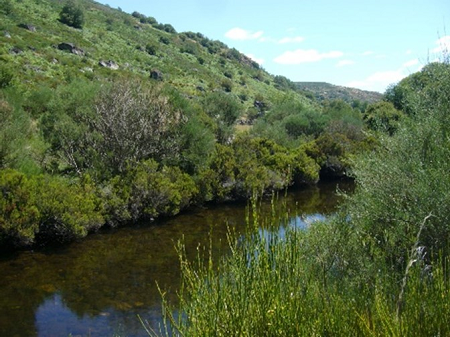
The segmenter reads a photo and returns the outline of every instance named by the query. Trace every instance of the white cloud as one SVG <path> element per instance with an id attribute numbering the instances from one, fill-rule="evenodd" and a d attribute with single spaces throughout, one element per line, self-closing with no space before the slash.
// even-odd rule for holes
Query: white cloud
<path id="1" fill-rule="evenodd" d="M 255 55 L 251 54 L 244 54 L 252 60 L 256 62 L 261 65 L 265 62 L 265 60 L 261 58 L 257 58 Z"/>
<path id="2" fill-rule="evenodd" d="M 353 81 L 345 85 L 350 87 L 354 87 L 366 90 L 384 92 L 389 85 L 397 83 L 412 73 L 418 71 L 423 67 L 420 63 L 418 59 L 414 59 L 404 63 L 396 70 L 384 71 L 376 72 L 366 78 L 367 79 Z"/>
<path id="3" fill-rule="evenodd" d="M 438 46 L 431 50 L 434 53 L 442 54 L 449 53 L 450 51 L 450 36 L 444 36 L 436 41 L 435 44 Z"/>
<path id="4" fill-rule="evenodd" d="M 304 41 L 304 37 L 298 36 L 294 37 L 285 37 L 279 40 L 278 42 L 279 44 L 294 43 L 299 43 Z"/>
<path id="5" fill-rule="evenodd" d="M 418 59 L 414 59 L 412 60 L 407 62 L 402 65 L 402 68 L 409 68 L 414 66 L 418 64 L 419 64 L 419 60 Z"/>
<path id="6" fill-rule="evenodd" d="M 254 32 L 242 29 L 242 28 L 237 27 L 232 29 L 225 33 L 225 36 L 230 39 L 235 40 L 253 40 L 261 38 L 263 34 L 263 31 Z"/>
<path id="7" fill-rule="evenodd" d="M 288 51 L 279 56 L 274 59 L 274 62 L 281 64 L 290 65 L 294 65 L 304 63 L 318 62 L 324 59 L 337 58 L 341 57 L 345 54 L 339 51 L 332 51 L 324 53 L 320 53 L 319 51 L 312 49 L 308 50 L 298 49 L 294 51 Z"/>
<path id="8" fill-rule="evenodd" d="M 405 77 L 404 73 L 400 70 L 393 71 L 387 71 L 377 72 L 371 75 L 363 80 L 358 80 L 347 83 L 346 86 L 359 88 L 365 90 L 384 92 L 388 85 L 398 82 Z"/>
<path id="9" fill-rule="evenodd" d="M 273 38 L 265 36 L 261 36 L 258 40 L 260 42 L 265 42 L 278 43 L 276 42 L 278 41 Z"/>
<path id="10" fill-rule="evenodd" d="M 372 51 L 366 51 L 360 54 L 363 56 L 369 56 L 374 54 L 374 52 Z"/>
<path id="11" fill-rule="evenodd" d="M 338 67 L 342 67 L 346 66 L 353 65 L 355 62 L 351 60 L 342 60 L 338 62 L 336 66 Z"/>

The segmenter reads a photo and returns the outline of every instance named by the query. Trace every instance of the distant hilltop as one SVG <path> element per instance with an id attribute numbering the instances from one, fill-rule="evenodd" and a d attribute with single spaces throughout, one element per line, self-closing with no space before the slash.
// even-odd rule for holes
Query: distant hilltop
<path id="1" fill-rule="evenodd" d="M 382 99 L 383 95 L 378 92 L 368 91 L 347 87 L 334 85 L 329 83 L 323 82 L 295 82 L 295 84 L 299 90 L 303 91 L 306 95 L 314 98 L 319 101 L 341 99 L 347 103 L 351 103 L 357 101 L 372 103 L 378 101 Z"/>

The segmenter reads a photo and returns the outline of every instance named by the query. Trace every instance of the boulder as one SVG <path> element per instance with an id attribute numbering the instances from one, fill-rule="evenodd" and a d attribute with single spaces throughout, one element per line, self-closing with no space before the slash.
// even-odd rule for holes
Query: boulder
<path id="1" fill-rule="evenodd" d="M 254 107 L 258 109 L 258 110 L 262 110 L 266 108 L 266 104 L 265 103 L 261 101 L 255 100 L 254 103 Z"/>
<path id="2" fill-rule="evenodd" d="M 31 32 L 36 32 L 36 27 L 30 24 L 19 24 L 18 27 L 26 29 L 30 31 Z"/>
<path id="3" fill-rule="evenodd" d="M 9 32 L 8 31 L 4 31 L 4 37 L 7 38 L 11 38 L 11 36 Z"/>
<path id="4" fill-rule="evenodd" d="M 98 64 L 103 67 L 108 68 L 113 70 L 117 70 L 119 69 L 119 65 L 118 64 L 111 60 L 106 61 L 102 60 L 100 60 Z"/>
<path id="5" fill-rule="evenodd" d="M 10 53 L 16 55 L 22 54 L 23 53 L 23 49 L 22 51 L 21 49 L 17 47 L 14 47 L 10 49 Z"/>
<path id="6" fill-rule="evenodd" d="M 63 42 L 58 45 L 58 49 L 63 51 L 67 51 L 73 54 L 81 56 L 84 56 L 85 54 L 84 50 L 75 46 L 75 45 L 71 43 Z"/>
<path id="7" fill-rule="evenodd" d="M 162 81 L 163 79 L 163 74 L 160 70 L 156 69 L 152 69 L 150 73 L 150 78 L 154 79 L 155 80 Z"/>

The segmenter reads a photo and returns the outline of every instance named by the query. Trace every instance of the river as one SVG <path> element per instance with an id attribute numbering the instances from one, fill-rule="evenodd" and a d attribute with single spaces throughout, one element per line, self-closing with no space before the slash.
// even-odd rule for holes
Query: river
<path id="1" fill-rule="evenodd" d="M 168 292 L 169 299 L 176 301 L 175 294 L 180 281 L 178 256 L 175 247 L 177 240 L 183 240 L 188 254 L 195 254 L 198 247 L 209 245 L 210 238 L 215 251 L 227 252 L 227 227 L 231 227 L 238 233 L 245 231 L 246 205 L 234 203 L 196 209 L 181 214 L 173 218 L 149 224 L 141 224 L 123 228 L 103 230 L 80 241 L 58 248 L 48 248 L 44 250 L 20 252 L 7 256 L 0 256 L 0 336 L 36 336 L 40 337 L 61 336 L 146 336 L 138 315 L 155 327 L 161 322 L 161 299 L 156 284 Z M 334 212 L 340 199 L 335 192 L 338 185 L 341 190 L 351 190 L 353 183 L 346 181 L 334 182 L 324 182 L 319 185 L 290 191 L 286 196 L 280 196 L 275 205 L 285 204 L 292 214 L 291 223 L 302 227 L 317 219 L 322 219 Z M 265 200 L 262 205 L 262 209 L 271 209 L 271 200 Z"/>

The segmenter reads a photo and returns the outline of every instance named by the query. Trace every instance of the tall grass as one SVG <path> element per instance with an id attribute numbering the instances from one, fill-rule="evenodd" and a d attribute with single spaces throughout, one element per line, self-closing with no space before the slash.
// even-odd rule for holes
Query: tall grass
<path id="1" fill-rule="evenodd" d="M 307 231 L 289 227 L 280 232 L 279 223 L 285 220 L 284 216 L 270 219 L 265 230 L 259 230 L 249 223 L 250 229 L 245 238 L 229 235 L 230 253 L 217 262 L 210 249 L 206 256 L 200 253 L 193 263 L 188 260 L 182 244 L 178 246 L 182 271 L 182 286 L 179 292 L 179 303 L 175 308 L 164 301 L 166 326 L 159 332 L 166 335 L 187 336 L 419 336 L 444 336 L 450 333 L 450 296 L 448 257 L 431 263 L 420 260 L 410 268 L 406 287 L 402 288 L 400 273 L 384 271 L 373 277 L 372 282 L 362 282 L 363 277 L 355 277 L 355 271 L 345 259 L 345 253 L 334 249 L 332 241 L 341 239 L 335 238 L 337 223 L 315 223 Z M 399 292 L 404 289 L 402 310 L 397 316 L 397 303 Z"/>

